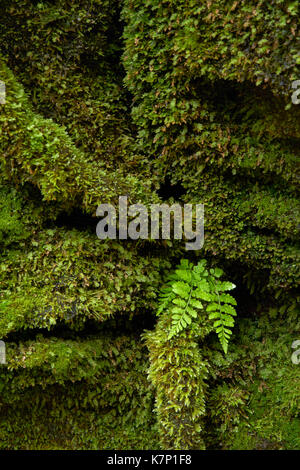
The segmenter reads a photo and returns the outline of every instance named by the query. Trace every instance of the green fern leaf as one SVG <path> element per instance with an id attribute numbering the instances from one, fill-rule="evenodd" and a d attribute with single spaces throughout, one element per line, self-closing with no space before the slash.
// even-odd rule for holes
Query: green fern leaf
<path id="1" fill-rule="evenodd" d="M 170 309 L 171 319 L 171 324 L 168 339 L 170 339 L 192 324 L 192 322 L 197 320 L 200 311 L 205 312 L 209 319 L 213 321 L 213 326 L 218 336 L 220 342 L 225 353 L 227 352 L 229 339 L 232 333 L 231 329 L 234 325 L 234 317 L 236 313 L 234 306 L 236 302 L 232 296 L 224 292 L 231 290 L 236 287 L 233 283 L 219 279 L 223 274 L 222 270 L 218 268 L 213 268 L 208 271 L 206 267 L 207 263 L 206 260 L 200 260 L 195 267 L 187 260 L 182 260 L 176 270 L 167 277 L 167 285 L 160 291 L 158 313 L 159 314 Z"/>

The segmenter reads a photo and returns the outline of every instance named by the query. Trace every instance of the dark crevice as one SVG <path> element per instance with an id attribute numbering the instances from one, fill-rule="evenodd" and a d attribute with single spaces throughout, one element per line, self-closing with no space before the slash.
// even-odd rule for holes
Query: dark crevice
<path id="1" fill-rule="evenodd" d="M 72 328 L 62 321 L 51 327 L 51 330 L 44 328 L 35 328 L 15 331 L 6 335 L 5 343 L 20 343 L 30 341 L 36 341 L 38 336 L 45 338 L 54 338 L 64 340 L 76 340 L 81 339 L 86 340 L 105 335 L 117 336 L 130 335 L 138 337 L 147 329 L 153 329 L 156 323 L 156 318 L 151 312 L 145 313 L 143 310 L 143 313 L 134 317 L 134 319 L 130 319 L 129 315 L 120 315 L 116 314 L 114 317 L 100 323 L 91 319 L 86 320 L 82 327 Z"/>
<path id="2" fill-rule="evenodd" d="M 186 194 L 186 191 L 182 184 L 180 183 L 171 184 L 171 182 L 170 177 L 167 176 L 164 181 L 160 186 L 158 193 L 159 197 L 164 200 L 167 200 L 172 197 L 176 200 L 180 200 L 182 196 Z"/>
<path id="3" fill-rule="evenodd" d="M 97 224 L 97 220 L 96 218 L 84 213 L 79 209 L 73 209 L 71 213 L 64 212 L 60 214 L 57 218 L 55 222 L 55 226 L 61 228 L 63 227 L 67 229 L 76 229 L 80 231 L 87 231 L 94 232 Z"/>

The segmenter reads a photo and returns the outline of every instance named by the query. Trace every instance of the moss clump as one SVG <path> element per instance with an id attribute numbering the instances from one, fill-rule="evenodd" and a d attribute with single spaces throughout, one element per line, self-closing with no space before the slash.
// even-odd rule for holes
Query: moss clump
<path id="1" fill-rule="evenodd" d="M 212 381 L 209 388 L 207 428 L 207 441 L 209 446 L 214 448 L 251 450 L 256 449 L 298 449 L 300 444 L 299 436 L 300 422 L 300 395 L 299 391 L 300 375 L 299 367 L 291 362 L 291 357 L 293 352 L 292 343 L 300 335 L 299 310 L 293 310 L 283 317 L 279 312 L 272 312 L 272 322 L 266 313 L 262 314 L 258 320 L 248 319 L 240 320 L 235 340 L 226 359 L 215 348 L 211 349 L 206 348 L 204 356 L 211 364 L 211 373 Z"/>
<path id="2" fill-rule="evenodd" d="M 0 80 L 6 85 L 6 101 L 0 105 L 0 338 L 6 342 L 8 363 L 0 368 L 0 449 L 164 449 L 185 448 L 262 449 L 299 449 L 299 367 L 290 362 L 292 340 L 300 338 L 296 311 L 299 277 L 299 171 L 300 107 L 291 104 L 292 82 L 299 79 L 299 4 L 280 0 L 241 1 L 149 0 L 39 0 L 8 0 L 0 4 Z M 165 271 L 171 270 L 183 256 L 184 246 L 182 242 L 97 240 L 95 212 L 100 203 L 118 203 L 118 196 L 127 194 L 129 203 L 181 202 L 205 204 L 205 241 L 203 251 L 187 254 L 193 264 L 205 256 L 211 269 L 218 265 L 237 286 L 237 319 L 233 341 L 225 358 L 200 314 L 194 329 L 183 331 L 178 338 L 167 339 L 168 316 L 164 314 L 156 324 L 154 314 Z M 146 327 L 146 345 L 140 337 Z"/>

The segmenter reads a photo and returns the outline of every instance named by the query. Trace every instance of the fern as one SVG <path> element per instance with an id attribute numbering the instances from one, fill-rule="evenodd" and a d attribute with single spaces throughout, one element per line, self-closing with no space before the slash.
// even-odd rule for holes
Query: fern
<path id="1" fill-rule="evenodd" d="M 231 329 L 234 325 L 234 321 L 236 300 L 226 292 L 236 287 L 233 283 L 226 281 L 221 281 L 220 278 L 223 274 L 222 270 L 218 268 L 208 270 L 206 267 L 206 260 L 200 260 L 196 266 L 186 260 L 181 260 L 180 265 L 176 268 L 175 272 L 169 275 L 166 281 L 166 285 L 161 289 L 159 296 L 159 306 L 157 312 L 158 315 L 167 310 L 169 311 L 172 319 L 168 339 L 170 339 L 192 324 L 193 319 L 197 318 L 200 310 L 205 311 L 209 319 L 213 321 L 213 325 L 225 353 L 227 353 L 229 337 L 232 333 Z"/>

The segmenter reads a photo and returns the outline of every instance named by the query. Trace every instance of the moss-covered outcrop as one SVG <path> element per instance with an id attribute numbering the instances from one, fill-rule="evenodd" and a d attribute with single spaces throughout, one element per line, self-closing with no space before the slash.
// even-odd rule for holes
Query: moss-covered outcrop
<path id="1" fill-rule="evenodd" d="M 299 204 L 300 106 L 292 102 L 293 82 L 300 79 L 298 2 L 278 0 L 268 1 L 217 0 L 201 2 L 193 0 L 61 0 L 8 0 L 0 4 L 0 79 L 5 85 L 5 103 L 0 103 L 0 335 L 6 346 L 7 364 L 0 366 L 0 449 L 299 449 L 299 366 L 291 362 L 292 342 L 300 338 L 299 315 Z M 200 314 L 196 328 L 188 328 L 172 339 L 166 337 L 171 318 L 167 311 L 157 320 L 158 295 L 166 276 L 183 256 L 195 264 L 205 256 L 210 269 L 220 265 L 229 280 L 236 283 L 237 319 L 226 356 Z M 203 250 L 186 253 L 182 241 L 100 240 L 96 237 L 96 207 L 101 203 L 118 203 L 118 196 L 128 195 L 128 203 L 180 202 L 205 204 L 205 240 Z"/>
<path id="2" fill-rule="evenodd" d="M 206 211 L 206 242 L 203 249 L 210 255 L 232 259 L 248 266 L 251 271 L 269 270 L 268 280 L 265 284 L 271 291 L 295 288 L 299 281 L 299 246 L 296 240 L 299 234 L 299 215 L 297 162 L 299 158 L 300 116 L 298 106 L 291 106 L 292 84 L 299 71 L 299 58 L 297 46 L 297 3 L 285 6 L 282 1 L 268 2 L 204 2 L 186 1 L 166 2 L 133 2 L 127 0 L 122 15 L 126 19 L 124 63 L 127 74 L 124 80 L 134 96 L 133 119 L 139 130 L 139 143 L 152 157 L 151 165 L 162 178 L 168 176 L 172 183 L 180 183 L 184 190 L 182 202 L 204 202 Z M 276 36 L 273 29 L 276 22 Z"/>
<path id="3" fill-rule="evenodd" d="M 293 351 L 292 344 L 300 336 L 299 312 L 286 312 L 284 316 L 278 311 L 272 311 L 269 315 L 260 313 L 260 319 L 254 320 L 249 318 L 240 320 L 235 339 L 226 358 L 210 343 L 210 348 L 204 346 L 203 356 L 210 364 L 211 381 L 208 390 L 208 413 L 206 425 L 207 434 L 206 439 L 209 448 L 250 450 L 257 449 L 298 449 L 300 444 L 299 436 L 300 424 L 299 416 L 300 404 L 300 368 L 292 362 L 291 358 Z"/>
<path id="4" fill-rule="evenodd" d="M 156 424 L 152 412 L 154 395 L 145 374 L 147 367 L 147 350 L 134 335 L 120 336 L 106 332 L 100 332 L 91 336 L 66 338 L 46 337 L 39 333 L 34 339 L 17 343 L 9 343 L 8 368 L 1 368 L 1 393 L 0 404 L 1 422 L 0 426 L 1 440 L 0 449 L 93 449 L 152 448 L 159 445 L 156 441 Z"/>

